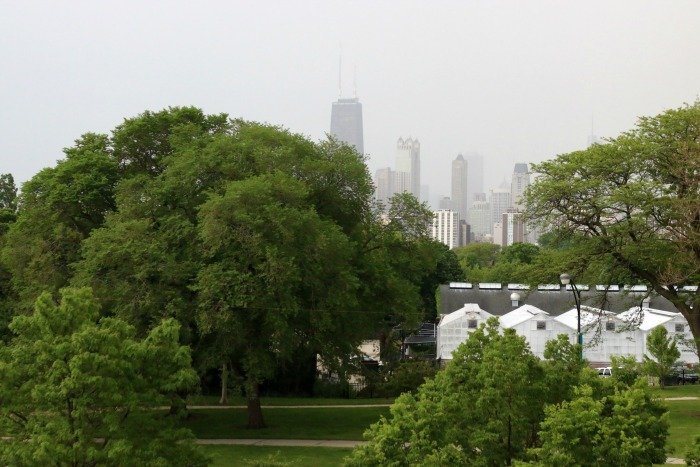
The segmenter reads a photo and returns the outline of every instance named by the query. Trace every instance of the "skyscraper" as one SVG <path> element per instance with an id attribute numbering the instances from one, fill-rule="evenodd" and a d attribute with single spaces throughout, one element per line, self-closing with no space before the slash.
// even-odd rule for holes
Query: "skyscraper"
<path id="1" fill-rule="evenodd" d="M 490 196 L 491 218 L 491 224 L 500 223 L 502 220 L 502 214 L 511 207 L 511 193 L 505 182 L 498 188 L 490 189 Z"/>
<path id="2" fill-rule="evenodd" d="M 451 197 L 453 209 L 459 213 L 460 219 L 467 220 L 468 204 L 468 163 L 460 153 L 452 163 Z"/>
<path id="3" fill-rule="evenodd" d="M 330 133 L 339 140 L 355 147 L 358 153 L 364 154 L 363 132 L 362 105 L 357 98 L 340 98 L 332 104 L 331 123 Z"/>
<path id="4" fill-rule="evenodd" d="M 416 139 L 410 137 L 405 140 L 400 137 L 397 142 L 396 170 L 397 174 L 396 192 L 406 191 L 412 193 L 419 201 L 421 197 L 420 188 L 420 142 Z M 399 182 L 401 178 L 401 174 L 406 174 L 407 187 L 403 187 L 403 183 Z"/>
<path id="5" fill-rule="evenodd" d="M 477 197 L 479 198 L 474 200 L 470 208 L 468 221 L 471 226 L 471 232 L 476 242 L 477 241 L 482 241 L 487 234 L 491 234 L 493 226 L 491 219 L 491 213 L 490 204 L 485 199 L 485 195 Z"/>
<path id="6" fill-rule="evenodd" d="M 484 181 L 484 174 L 483 157 L 475 152 L 465 152 L 465 158 L 468 168 L 468 178 L 467 182 L 468 202 L 474 201 L 473 195 L 476 193 L 480 193 L 484 192 L 483 179 Z"/>
<path id="7" fill-rule="evenodd" d="M 522 210 L 522 198 L 526 188 L 530 185 L 530 175 L 527 163 L 516 163 L 515 165 L 511 183 L 511 196 L 513 207 L 517 210 Z"/>

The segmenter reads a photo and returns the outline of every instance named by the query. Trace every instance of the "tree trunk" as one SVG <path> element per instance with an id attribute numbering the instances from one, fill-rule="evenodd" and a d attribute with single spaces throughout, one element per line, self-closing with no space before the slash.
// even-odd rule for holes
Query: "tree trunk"
<path id="1" fill-rule="evenodd" d="M 695 349 L 700 357 L 700 310 L 699 308 L 700 304 L 696 301 L 695 307 L 683 313 L 685 318 L 688 322 L 694 341 L 695 345 Z"/>
<path id="2" fill-rule="evenodd" d="M 256 429 L 265 428 L 265 425 L 261 408 L 259 393 L 259 382 L 250 382 L 247 386 L 247 404 L 248 420 L 247 429 Z"/>
<path id="3" fill-rule="evenodd" d="M 221 379 L 221 394 L 219 402 L 220 405 L 228 405 L 228 369 L 226 363 L 222 364 Z"/>

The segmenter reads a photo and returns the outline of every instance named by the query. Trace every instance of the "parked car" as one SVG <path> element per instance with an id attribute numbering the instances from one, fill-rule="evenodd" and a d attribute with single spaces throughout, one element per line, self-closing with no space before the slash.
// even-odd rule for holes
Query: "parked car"
<path id="1" fill-rule="evenodd" d="M 610 377 L 612 374 L 612 367 L 604 367 L 602 368 L 598 368 L 598 375 L 601 377 Z"/>
<path id="2" fill-rule="evenodd" d="M 697 384 L 700 379 L 699 375 L 692 370 L 684 366 L 675 366 L 672 370 L 670 374 L 664 379 L 664 383 L 668 385 Z"/>

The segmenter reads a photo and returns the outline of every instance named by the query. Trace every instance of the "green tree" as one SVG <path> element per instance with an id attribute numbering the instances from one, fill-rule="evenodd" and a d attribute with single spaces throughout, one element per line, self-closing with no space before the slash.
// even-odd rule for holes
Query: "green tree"
<path id="1" fill-rule="evenodd" d="M 365 435 L 368 443 L 355 449 L 348 461 L 348 465 L 435 465 L 434 462 L 448 462 L 455 465 L 504 465 L 522 456 L 526 448 L 536 443 L 536 429 L 543 414 L 544 398 L 542 371 L 536 358 L 530 352 L 523 338 L 508 330 L 501 336 L 496 320 L 491 320 L 487 325 L 472 333 L 467 341 L 461 345 L 446 368 L 418 389 L 417 394 L 402 394 L 392 406 L 390 417 L 372 425 Z"/>
<path id="2" fill-rule="evenodd" d="M 12 174 L 8 173 L 4 174 L 0 174 L 0 210 L 8 210 L 13 212 L 16 208 L 17 189 Z"/>
<path id="3" fill-rule="evenodd" d="M 527 214 L 529 220 L 570 235 L 576 248 L 571 249 L 570 260 L 591 270 L 602 270 L 611 275 L 646 283 L 656 293 L 671 301 L 687 320 L 694 336 L 700 338 L 700 294 L 696 292 L 684 293 L 682 286 L 700 282 L 700 135 L 700 101 L 653 117 L 640 118 L 636 128 L 602 144 L 594 145 L 585 150 L 562 155 L 553 160 L 534 165 L 532 170 L 540 174 L 526 194 Z M 553 264 L 562 271 L 564 264 Z"/>
<path id="4" fill-rule="evenodd" d="M 685 455 L 685 460 L 687 465 L 696 466 L 700 466 L 700 436 L 697 436 L 694 440 L 693 444 L 688 450 Z"/>
<path id="5" fill-rule="evenodd" d="M 647 350 L 651 357 L 645 356 L 644 366 L 648 374 L 659 378 L 659 383 L 663 388 L 665 379 L 669 374 L 674 364 L 680 356 L 680 352 L 677 347 L 675 338 L 668 336 L 668 332 L 664 326 L 656 326 L 648 335 L 646 341 Z"/>
<path id="6" fill-rule="evenodd" d="M 191 441 L 191 432 L 173 427 L 176 420 L 155 408 L 168 402 L 170 393 L 196 385 L 196 375 L 190 367 L 190 349 L 178 344 L 178 324 L 168 319 L 152 329 L 145 339 L 137 341 L 133 327 L 118 319 L 99 317 L 99 308 L 89 289 L 63 289 L 60 305 L 54 304 L 49 293 L 39 296 L 33 316 L 15 316 L 11 325 L 14 337 L 8 346 L 0 346 L 0 428 L 6 437 L 0 445 L 0 461 L 5 465 L 66 465 L 79 466 L 102 465 L 205 465 L 205 461 Z"/>
<path id="7" fill-rule="evenodd" d="M 105 135 L 87 134 L 75 141 L 75 146 L 64 150 L 66 157 L 53 168 L 44 169 L 23 185 L 16 222 L 10 224 L 2 246 L 2 263 L 11 275 L 13 289 L 19 299 L 18 310 L 28 311 L 41 291 L 56 292 L 67 284 L 72 274 L 71 264 L 79 258 L 81 242 L 95 228 L 102 224 L 106 213 L 114 209 L 114 187 L 117 180 L 116 166 L 110 158 L 107 147 L 109 141 Z"/>
<path id="8" fill-rule="evenodd" d="M 580 383 L 580 376 L 581 372 L 587 365 L 585 361 L 581 357 L 580 346 L 577 344 L 572 344 L 568 335 L 561 334 L 554 339 L 547 341 L 545 345 L 544 355 L 544 359 L 542 363 L 545 373 L 545 387 L 548 393 L 547 403 L 559 403 L 565 400 L 570 400 L 573 395 L 574 388 Z"/>
<path id="9" fill-rule="evenodd" d="M 436 293 L 440 285 L 454 281 L 460 281 L 464 280 L 464 273 L 461 268 L 455 253 L 442 243 L 434 241 L 428 241 L 428 248 L 434 251 L 428 253 L 435 258 L 436 264 L 426 268 L 428 273 L 424 275 L 421 284 L 421 295 L 423 302 L 423 319 L 427 321 L 435 321 L 438 313 L 436 299 Z"/>
<path id="10" fill-rule="evenodd" d="M 540 435 L 543 445 L 530 451 L 535 457 L 534 465 L 563 465 L 596 466 L 602 465 L 633 466 L 659 464 L 665 462 L 665 442 L 668 432 L 667 410 L 658 400 L 654 399 L 643 382 L 639 382 L 633 386 L 601 398 L 596 397 L 591 387 L 585 385 L 577 388 L 573 400 L 546 407 L 546 417 L 541 426 Z"/>

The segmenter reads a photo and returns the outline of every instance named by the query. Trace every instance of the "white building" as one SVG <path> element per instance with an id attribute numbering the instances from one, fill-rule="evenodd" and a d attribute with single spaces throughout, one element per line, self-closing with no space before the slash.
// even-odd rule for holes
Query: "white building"
<path id="1" fill-rule="evenodd" d="M 655 328 L 659 326 L 665 327 L 670 337 L 675 337 L 681 341 L 688 342 L 692 342 L 693 337 L 686 319 L 678 312 L 673 312 L 649 308 L 632 307 L 628 310 L 617 315 L 623 322 L 627 323 L 633 329 L 637 329 L 641 332 L 643 337 L 642 341 L 637 344 L 635 355 L 637 361 L 642 361 L 645 354 L 650 357 L 652 356 L 646 351 L 646 340 L 650 332 Z M 677 344 L 678 348 L 681 353 L 680 360 L 689 363 L 699 363 L 698 355 L 682 343 Z"/>
<path id="2" fill-rule="evenodd" d="M 385 207 L 389 206 L 391 198 L 396 193 L 395 184 L 395 172 L 389 167 L 378 169 L 375 174 L 375 199 Z"/>
<path id="3" fill-rule="evenodd" d="M 556 339 L 559 334 L 570 334 L 570 329 L 565 325 L 554 319 L 545 311 L 531 305 L 525 304 L 504 315 L 499 318 L 499 323 L 502 328 L 507 329 L 514 329 L 517 334 L 525 337 L 533 354 L 540 358 L 544 358 L 544 352 L 547 341 Z"/>
<path id="4" fill-rule="evenodd" d="M 416 139 L 409 138 L 405 139 L 399 138 L 397 142 L 396 165 L 397 179 L 400 174 L 405 174 L 407 184 L 404 188 L 403 182 L 396 181 L 396 191 L 400 193 L 404 191 L 412 193 L 419 201 L 421 199 L 420 186 L 421 188 L 420 177 L 420 142 Z"/>
<path id="5" fill-rule="evenodd" d="M 494 316 L 475 304 L 465 304 L 462 308 L 442 317 L 437 328 L 437 347 L 436 358 L 439 360 L 452 360 L 452 354 L 460 344 L 466 341 L 469 334 L 477 329 L 483 323 Z"/>
<path id="6" fill-rule="evenodd" d="M 434 213 L 434 215 L 431 232 L 431 238 L 446 245 L 451 249 L 460 245 L 459 217 L 458 213 L 451 210 L 439 210 Z"/>
<path id="7" fill-rule="evenodd" d="M 630 328 L 624 321 L 611 312 L 583 305 L 581 309 L 581 327 L 583 335 L 583 355 L 591 364 L 610 363 L 612 356 L 636 356 L 638 344 L 645 342 L 641 331 Z M 568 328 L 572 344 L 576 342 L 578 318 L 576 309 L 572 309 L 554 318 L 554 319 Z"/>

